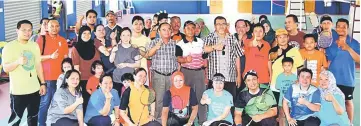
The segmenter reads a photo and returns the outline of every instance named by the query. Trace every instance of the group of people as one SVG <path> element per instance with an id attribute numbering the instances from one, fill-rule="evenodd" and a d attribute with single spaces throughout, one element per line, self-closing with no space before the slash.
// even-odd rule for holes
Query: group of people
<path id="1" fill-rule="evenodd" d="M 106 12 L 107 25 L 96 24 L 97 12 L 90 9 L 76 24 L 77 43 L 70 51 L 65 39 L 59 35 L 60 28 L 58 20 L 45 18 L 40 21 L 41 27 L 38 34 L 32 36 L 33 26 L 29 20 L 19 21 L 17 25 L 18 38 L 5 46 L 2 53 L 4 71 L 9 74 L 10 80 L 11 116 L 8 124 L 18 126 L 26 108 L 28 112 L 27 120 L 28 126 L 73 126 L 77 125 L 100 126 L 120 125 L 137 126 L 141 125 L 150 126 L 192 126 L 197 124 L 207 126 L 231 125 L 244 126 L 274 126 L 279 125 L 304 126 L 353 125 L 353 105 L 352 101 L 355 82 L 355 66 L 360 60 L 360 44 L 348 35 L 349 22 L 345 19 L 338 19 L 334 30 L 331 16 L 326 15 L 321 18 L 320 30 L 307 34 L 297 29 L 298 17 L 292 14 L 286 16 L 285 29 L 273 30 L 270 22 L 265 15 L 260 16 L 258 23 L 240 19 L 235 22 L 236 33 L 232 34 L 228 30 L 230 26 L 225 17 L 217 16 L 214 20 L 215 31 L 211 33 L 201 18 L 194 21 L 185 21 L 181 32 L 181 17 L 175 16 L 169 18 L 167 13 L 161 12 L 145 20 L 140 16 L 133 16 L 131 28 L 118 26 L 115 12 L 111 11 Z M 85 17 L 86 24 L 80 24 Z M 154 102 L 150 100 L 153 94 L 155 98 Z"/>

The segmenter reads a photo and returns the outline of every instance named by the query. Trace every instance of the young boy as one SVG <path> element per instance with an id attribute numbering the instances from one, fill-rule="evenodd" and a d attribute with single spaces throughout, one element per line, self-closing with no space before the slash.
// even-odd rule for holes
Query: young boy
<path id="1" fill-rule="evenodd" d="M 322 52 L 315 49 L 317 43 L 316 42 L 315 36 L 312 34 L 306 34 L 304 37 L 304 44 L 305 48 L 300 50 L 302 57 L 305 61 L 304 67 L 310 69 L 314 74 L 313 73 L 311 84 L 317 87 L 318 87 L 319 83 L 318 84 L 319 79 L 319 75 L 321 71 L 327 69 L 328 67 L 328 65 L 325 54 Z"/>
<path id="2" fill-rule="evenodd" d="M 284 72 L 278 75 L 277 79 L 276 80 L 276 89 L 280 90 L 279 100 L 278 104 L 279 108 L 278 106 L 279 113 L 278 117 L 279 121 L 279 126 L 286 126 L 285 121 L 286 123 L 284 112 L 282 108 L 282 102 L 284 95 L 287 91 L 290 86 L 297 80 L 297 75 L 296 75 L 292 73 L 293 63 L 294 63 L 293 59 L 289 57 L 286 57 L 282 59 L 282 66 L 284 70 Z"/>
<path id="3" fill-rule="evenodd" d="M 91 74 L 92 72 L 93 76 L 91 76 L 87 82 L 86 87 L 87 92 L 91 95 L 92 93 L 96 91 L 98 86 L 99 86 L 99 79 L 104 73 L 104 65 L 101 61 L 97 60 L 93 62 L 91 66 Z"/>

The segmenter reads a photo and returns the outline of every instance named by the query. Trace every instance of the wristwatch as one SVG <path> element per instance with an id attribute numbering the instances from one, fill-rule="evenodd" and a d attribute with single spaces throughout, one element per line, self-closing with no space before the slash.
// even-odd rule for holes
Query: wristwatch
<path id="1" fill-rule="evenodd" d="M 44 86 L 42 85 L 46 86 L 46 83 L 40 83 L 40 86 Z"/>

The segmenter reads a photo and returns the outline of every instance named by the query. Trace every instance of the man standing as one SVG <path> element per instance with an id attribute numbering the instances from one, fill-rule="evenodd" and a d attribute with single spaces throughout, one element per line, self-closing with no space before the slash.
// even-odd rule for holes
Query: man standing
<path id="1" fill-rule="evenodd" d="M 298 30 L 298 17 L 295 15 L 291 14 L 286 16 L 285 27 L 289 35 L 289 44 L 300 49 L 304 47 L 303 44 L 303 36 L 306 34 L 303 32 Z"/>
<path id="2" fill-rule="evenodd" d="M 313 33 L 315 35 L 317 43 L 318 43 L 318 47 L 322 48 L 326 48 L 330 46 L 333 40 L 333 38 L 337 39 L 338 37 L 337 33 L 333 28 L 332 30 L 333 24 L 332 19 L 329 15 L 325 15 L 321 17 L 320 24 L 321 22 L 319 30 L 314 30 Z"/>
<path id="3" fill-rule="evenodd" d="M 81 28 L 82 25 L 83 27 L 83 19 L 86 18 L 86 26 L 90 27 L 91 28 L 91 32 L 95 31 L 94 30 L 94 28 L 97 22 L 97 13 L 96 11 L 91 9 L 92 10 L 88 10 L 86 13 L 85 17 L 83 16 L 79 17 L 77 23 L 76 22 L 75 32 L 78 33 L 80 28 Z M 94 35 L 92 35 L 92 38 L 94 38 Z"/>
<path id="4" fill-rule="evenodd" d="M 116 42 L 118 43 L 120 39 L 120 32 L 122 28 L 118 25 L 116 24 L 117 22 L 117 17 L 115 13 L 113 12 L 115 11 L 109 10 L 106 14 L 107 26 L 105 27 L 106 37 L 107 40 L 111 40 L 111 33 L 116 32 L 115 35 L 116 33 Z"/>
<path id="5" fill-rule="evenodd" d="M 336 31 L 339 37 L 338 39 L 334 39 L 330 47 L 326 48 L 326 55 L 329 62 L 330 62 L 329 69 L 335 76 L 337 85 L 345 95 L 346 105 L 346 110 L 351 123 L 352 125 L 353 121 L 354 109 L 352 100 L 353 98 L 353 93 L 355 85 L 355 62 L 360 64 L 360 43 L 354 39 L 348 36 L 348 32 L 349 24 L 348 20 L 341 18 L 336 23 Z"/>
<path id="6" fill-rule="evenodd" d="M 22 117 L 25 109 L 27 109 L 27 122 L 28 126 L 37 126 L 38 120 L 37 114 L 39 110 L 40 96 L 45 95 L 46 93 L 46 84 L 44 80 L 43 71 L 41 63 L 41 59 L 40 50 L 37 43 L 28 41 L 31 36 L 33 27 L 31 22 L 27 20 L 22 20 L 17 23 L 17 32 L 18 36 L 17 40 L 12 41 L 5 45 L 2 52 L 2 63 L 5 72 L 9 73 L 10 83 L 10 96 L 11 102 L 10 106 L 12 112 L 7 125 L 15 126 L 19 126 Z M 39 77 L 41 84 L 39 84 Z"/>
<path id="7" fill-rule="evenodd" d="M 203 47 L 204 43 L 202 39 L 198 38 L 195 37 L 195 28 L 196 26 L 194 22 L 190 21 L 186 21 L 184 25 L 184 28 L 185 36 L 182 40 L 177 43 L 176 50 L 176 54 L 178 62 L 181 64 L 181 70 L 184 74 L 185 78 L 185 83 L 193 89 L 195 90 L 196 95 L 197 99 L 201 99 L 203 93 L 206 89 L 206 87 L 204 83 L 204 70 L 202 69 L 203 65 L 203 61 L 204 61 L 202 57 L 203 51 Z M 205 120 L 206 118 L 206 107 L 202 105 L 198 105 L 198 110 L 199 120 Z"/>
<path id="8" fill-rule="evenodd" d="M 49 33 L 44 36 L 40 36 L 37 41 L 40 49 L 41 55 L 42 64 L 43 68 L 44 76 L 46 82 L 47 92 L 44 96 L 41 97 L 39 111 L 39 126 L 45 126 L 46 118 L 50 103 L 57 88 L 57 84 L 56 86 L 58 76 L 62 73 L 62 71 L 60 67 L 62 62 L 64 58 L 66 58 L 69 52 L 67 43 L 65 38 L 62 37 L 58 34 L 60 30 L 60 26 L 58 21 L 56 20 L 50 20 L 48 23 L 48 32 Z"/>
<path id="9" fill-rule="evenodd" d="M 167 23 L 162 23 L 159 25 L 158 32 L 161 38 L 157 38 L 151 41 L 148 47 L 148 52 L 145 56 L 145 58 L 151 57 L 152 59 L 151 63 L 152 77 L 152 87 L 155 91 L 156 95 L 155 113 L 155 117 L 160 123 L 161 117 L 160 119 L 163 105 L 163 96 L 166 91 L 170 89 L 171 84 L 170 77 L 175 71 L 177 71 L 178 66 L 177 59 L 175 55 L 176 51 L 176 43 L 175 41 L 171 39 L 171 25 Z"/>
<path id="10" fill-rule="evenodd" d="M 171 39 L 177 41 L 177 42 L 181 40 L 185 37 L 185 34 L 181 33 L 179 29 L 180 29 L 181 25 L 181 21 L 180 17 L 176 16 L 174 16 L 172 17 L 171 18 L 172 34 L 172 35 Z"/>

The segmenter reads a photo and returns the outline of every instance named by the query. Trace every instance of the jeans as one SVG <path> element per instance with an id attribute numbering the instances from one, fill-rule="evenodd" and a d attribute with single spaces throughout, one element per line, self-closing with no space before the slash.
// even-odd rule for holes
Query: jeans
<path id="1" fill-rule="evenodd" d="M 57 84 L 56 86 L 57 81 L 56 80 L 52 80 L 50 81 L 46 81 L 47 87 L 46 94 L 42 96 L 41 95 L 39 110 L 38 116 L 39 126 L 46 126 L 47 115 L 49 107 L 54 95 L 57 88 Z"/>
<path id="2" fill-rule="evenodd" d="M 87 125 L 90 126 L 111 126 L 111 122 L 112 124 L 110 117 L 108 116 L 104 116 L 98 115 L 100 116 L 95 116 L 93 117 L 89 120 Z"/>

